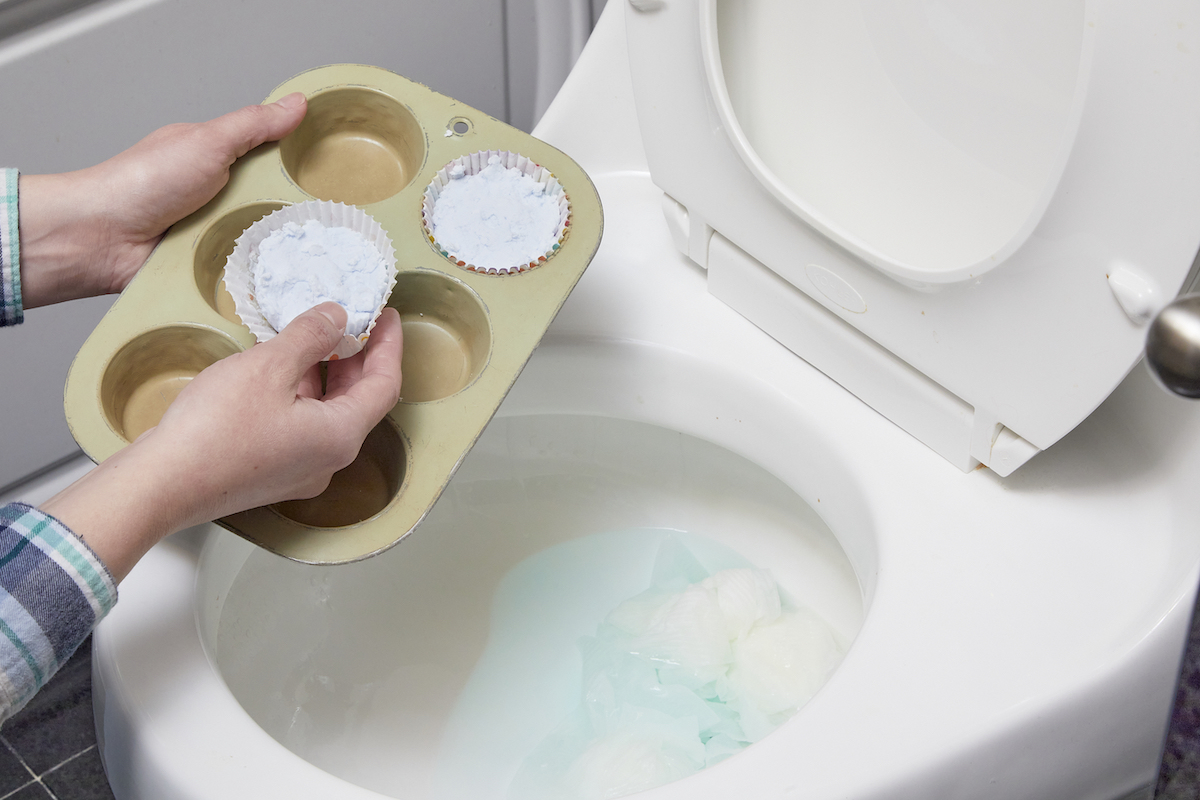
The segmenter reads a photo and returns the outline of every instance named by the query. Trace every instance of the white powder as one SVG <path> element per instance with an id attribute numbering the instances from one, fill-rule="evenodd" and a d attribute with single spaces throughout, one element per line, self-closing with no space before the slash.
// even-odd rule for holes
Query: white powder
<path id="1" fill-rule="evenodd" d="M 307 220 L 303 226 L 292 221 L 270 234 L 250 257 L 250 267 L 257 302 L 266 320 L 276 331 L 280 331 L 297 316 L 323 302 L 332 301 L 341 304 L 348 314 L 347 333 L 356 337 L 365 332 L 377 307 L 382 304 L 389 283 L 385 261 L 376 248 L 355 231 L 342 227 L 326 227 L 316 220 Z"/>
<path id="2" fill-rule="evenodd" d="M 560 217 L 559 200 L 545 193 L 544 186 L 518 169 L 504 167 L 497 156 L 492 156 L 486 168 L 473 175 L 467 175 L 461 165 L 454 166 L 450 174 L 450 180 L 442 190 L 434 205 L 431 222 L 433 236 L 441 247 L 459 260 L 483 269 L 503 269 L 533 262 L 550 250 L 556 241 Z"/>

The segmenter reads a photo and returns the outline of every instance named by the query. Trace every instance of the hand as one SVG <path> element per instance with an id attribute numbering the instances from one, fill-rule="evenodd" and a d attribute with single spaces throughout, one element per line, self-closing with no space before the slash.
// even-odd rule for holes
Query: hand
<path id="1" fill-rule="evenodd" d="M 168 409 L 160 423 L 41 507 L 84 538 L 119 581 L 155 542 L 174 531 L 246 509 L 285 500 L 314 497 L 326 488 L 334 472 L 351 464 L 367 434 L 399 400 L 401 381 L 402 329 L 398 313 L 387 307 L 379 319 L 362 354 L 329 363 L 323 397 L 317 363 L 331 352 L 345 330 L 346 313 L 339 305 L 328 302 L 299 316 L 275 338 L 218 362 L 198 375 Z"/>
<path id="2" fill-rule="evenodd" d="M 96 166 L 70 173 L 19 176 L 21 274 L 23 307 L 32 308 L 65 300 L 122 291 L 143 264 L 168 227 L 203 206 L 226 185 L 232 162 L 260 144 L 281 139 L 297 127 L 307 111 L 304 95 L 296 92 L 272 104 L 246 107 L 204 123 L 183 123 L 165 126 L 120 154 Z"/>
<path id="3" fill-rule="evenodd" d="M 386 309 L 371 334 L 364 354 L 329 362 L 324 397 L 317 363 L 334 349 L 345 330 L 346 312 L 335 303 L 325 303 L 293 320 L 278 337 L 215 364 L 195 378 L 168 409 L 159 425 L 136 444 L 158 450 L 161 459 L 174 461 L 184 474 L 196 476 L 185 500 L 193 506 L 179 516 L 192 524 L 281 500 L 314 497 L 326 488 L 333 473 L 352 463 L 366 435 L 398 401 L 400 389 L 401 326 L 395 309 Z"/>

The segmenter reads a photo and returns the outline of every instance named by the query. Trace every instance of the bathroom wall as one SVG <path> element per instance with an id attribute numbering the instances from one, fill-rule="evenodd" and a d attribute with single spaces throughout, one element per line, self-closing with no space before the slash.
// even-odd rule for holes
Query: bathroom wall
<path id="1" fill-rule="evenodd" d="M 252 3 L 223 0 L 0 0 L 0 45 L 0 106 L 6 110 L 6 124 L 0 128 L 0 163 L 29 173 L 66 171 L 96 163 L 124 149 L 155 128 L 173 121 L 199 121 L 262 99 L 278 83 L 307 68 L 337 62 L 368 63 L 388 68 L 527 130 L 536 122 L 537 79 L 560 82 L 573 60 L 559 60 L 561 75 L 538 75 L 537 0 L 338 0 L 257 0 Z M 0 487 L 7 486 L 78 452 L 63 419 L 62 394 L 66 373 L 77 349 L 112 302 L 99 297 L 27 312 L 23 326 L 0 332 L 0 372 L 5 382 L 0 409 Z M 553 0 L 578 6 L 594 18 L 604 0 Z"/>
<path id="2" fill-rule="evenodd" d="M 97 0 L 0 0 L 0 39 L 20 33 L 96 1 Z"/>

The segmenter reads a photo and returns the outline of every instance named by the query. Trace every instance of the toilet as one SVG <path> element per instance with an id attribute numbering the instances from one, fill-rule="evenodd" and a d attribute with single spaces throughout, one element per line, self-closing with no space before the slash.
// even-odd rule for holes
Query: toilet
<path id="1" fill-rule="evenodd" d="M 117 798 L 505 798 L 505 782 L 485 772 L 528 733 L 501 727 L 456 727 L 472 669 L 489 643 L 489 599 L 507 571 L 530 555 L 609 529 L 701 534 L 770 571 L 784 590 L 822 615 L 847 646 L 844 658 L 815 696 L 775 732 L 720 764 L 638 795 L 648 800 L 754 798 L 1151 800 L 1200 575 L 1200 409 L 1161 390 L 1138 362 L 1149 318 L 1190 283 L 1200 238 L 1199 8 L 1179 3 L 1031 2 L 982 4 L 811 1 L 611 0 L 571 74 L 533 133 L 577 159 L 596 183 L 607 224 L 601 248 L 492 422 L 422 527 L 383 555 L 337 568 L 292 564 L 209 524 L 174 535 L 152 550 L 121 585 L 121 601 L 94 634 L 93 683 L 99 748 Z"/>

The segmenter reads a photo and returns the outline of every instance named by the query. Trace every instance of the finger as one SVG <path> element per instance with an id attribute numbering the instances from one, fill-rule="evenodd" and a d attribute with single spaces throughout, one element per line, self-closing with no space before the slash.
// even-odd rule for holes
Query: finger
<path id="1" fill-rule="evenodd" d="M 301 123 L 306 111 L 306 97 L 297 91 L 273 103 L 245 107 L 212 120 L 205 124 L 215 130 L 223 149 L 228 155 L 230 163 L 264 142 L 278 140 L 290 133 Z"/>
<path id="2" fill-rule="evenodd" d="M 327 404 L 347 408 L 356 418 L 355 422 L 360 426 L 364 436 L 399 401 L 401 384 L 401 364 L 403 348 L 401 320 L 395 309 L 387 308 L 380 317 L 368 340 L 358 380 L 350 386 L 346 386 L 340 395 L 331 398 L 327 391 L 326 398 Z"/>
<path id="3" fill-rule="evenodd" d="M 330 363 L 325 398 L 329 400 L 344 394 L 361 379 L 369 350 L 378 347 L 390 348 L 389 340 L 402 335 L 398 312 L 389 307 L 384 309 L 372 330 L 365 349 L 353 358 Z M 397 356 L 397 366 L 401 362 Z"/>
<path id="4" fill-rule="evenodd" d="M 258 353 L 260 358 L 270 358 L 270 364 L 285 385 L 299 387 L 309 369 L 330 355 L 341 339 L 345 330 L 347 314 L 341 306 L 332 302 L 326 302 L 301 314 L 289 323 L 278 335 L 251 351 Z"/>
<path id="5" fill-rule="evenodd" d="M 325 398 L 330 399 L 341 395 L 361 378 L 363 362 L 365 358 L 365 352 L 361 352 L 352 357 L 329 362 L 325 387 Z"/>

